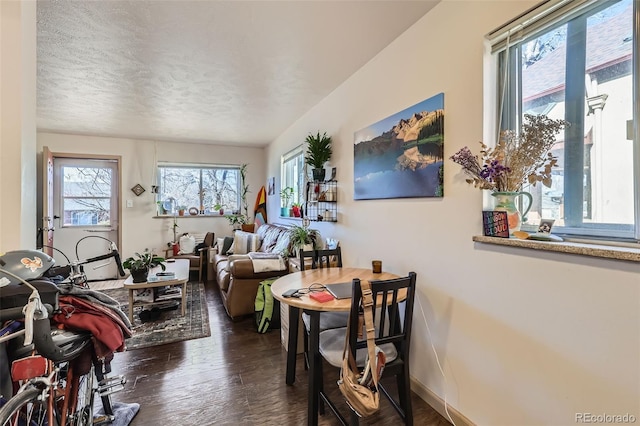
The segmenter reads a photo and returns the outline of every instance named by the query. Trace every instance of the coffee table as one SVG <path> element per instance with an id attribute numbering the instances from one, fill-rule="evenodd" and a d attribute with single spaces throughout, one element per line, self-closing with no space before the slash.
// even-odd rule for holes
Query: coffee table
<path id="1" fill-rule="evenodd" d="M 167 277 L 159 277 L 155 274 L 159 272 L 163 272 L 160 266 L 155 267 L 150 270 L 148 278 L 152 280 L 140 283 L 133 283 L 132 276 L 127 277 L 124 283 L 124 288 L 128 290 L 129 307 L 128 312 L 129 319 L 133 324 L 134 290 L 146 289 L 159 287 L 172 286 L 181 286 L 181 313 L 183 317 L 186 312 L 186 287 L 189 277 L 189 260 L 185 259 L 174 259 L 176 260 L 164 262 L 166 269 L 164 272 L 173 272 L 175 275 L 166 280 Z M 138 301 L 135 306 L 152 305 L 158 301 L 148 302 Z"/>

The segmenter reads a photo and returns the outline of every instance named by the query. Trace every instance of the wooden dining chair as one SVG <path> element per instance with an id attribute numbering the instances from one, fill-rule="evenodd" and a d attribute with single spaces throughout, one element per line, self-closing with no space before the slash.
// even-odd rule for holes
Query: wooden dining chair
<path id="1" fill-rule="evenodd" d="M 304 259 L 302 255 L 311 256 L 310 253 L 313 253 L 312 269 L 334 267 L 342 267 L 342 257 L 340 247 L 334 249 L 316 250 L 312 252 L 304 252 L 301 248 L 300 255 L 301 270 L 303 270 Z M 346 327 L 348 316 L 348 312 L 323 312 L 320 316 L 320 329 L 321 331 L 333 328 L 337 328 Z M 304 337 L 304 348 L 305 370 L 308 369 L 308 357 L 310 322 L 309 315 L 303 312 L 302 317 L 304 328 L 303 339 Z"/>
<path id="2" fill-rule="evenodd" d="M 416 276 L 415 272 L 410 272 L 407 277 L 388 280 L 371 281 L 371 289 L 378 308 L 374 310 L 375 340 L 377 346 L 383 350 L 387 358 L 382 377 L 395 376 L 398 390 L 398 399 L 393 398 L 381 382 L 379 388 L 403 420 L 405 425 L 413 425 L 411 400 L 409 359 L 414 300 L 415 296 Z M 358 319 L 361 305 L 362 293 L 359 279 L 354 279 L 352 303 L 349 315 L 349 340 L 358 368 L 364 367 L 367 352 L 366 333 L 358 340 Z M 330 329 L 321 332 L 319 336 L 319 348 L 321 356 L 331 365 L 341 368 L 347 327 L 339 329 Z M 327 404 L 343 425 L 350 424 L 358 424 L 358 415 L 351 411 L 351 423 L 347 422 L 346 418 L 324 392 L 320 385 L 319 399 Z M 406 288 L 406 299 L 400 301 L 399 292 Z M 314 379 L 322 383 L 323 378 L 321 369 Z M 319 407 L 322 414 L 322 402 Z"/>
<path id="3" fill-rule="evenodd" d="M 316 257 L 319 267 L 322 268 L 335 266 L 338 267 L 342 267 L 342 260 L 341 249 L 342 248 L 338 247 L 334 249 L 328 249 L 316 250 Z"/>
<path id="4" fill-rule="evenodd" d="M 302 247 L 299 251 L 299 256 L 300 270 L 303 271 L 308 268 L 305 261 L 307 259 L 311 259 L 311 263 L 310 268 L 315 270 L 317 267 L 317 260 L 316 251 L 314 250 L 305 251 Z"/>

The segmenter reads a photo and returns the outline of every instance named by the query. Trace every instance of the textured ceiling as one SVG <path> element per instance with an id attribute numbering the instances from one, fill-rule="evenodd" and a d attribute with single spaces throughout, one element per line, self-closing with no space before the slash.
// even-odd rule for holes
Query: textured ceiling
<path id="1" fill-rule="evenodd" d="M 47 131 L 164 140 L 262 146 L 268 144 L 297 119 L 326 96 L 434 6 L 438 0 L 379 1 L 101 1 L 37 0 L 37 122 L 39 131 Z"/>

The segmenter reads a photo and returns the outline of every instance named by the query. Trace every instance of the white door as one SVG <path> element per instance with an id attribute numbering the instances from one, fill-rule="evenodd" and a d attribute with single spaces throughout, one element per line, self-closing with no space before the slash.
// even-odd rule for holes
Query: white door
<path id="1" fill-rule="evenodd" d="M 118 244 L 119 204 L 118 161 L 89 158 L 57 158 L 54 153 L 53 203 L 55 230 L 56 228 L 54 257 L 59 265 L 68 263 L 62 253 L 72 260 L 82 260 L 109 253 L 110 242 Z M 85 272 L 89 280 L 105 280 L 117 278 L 117 269 L 113 259 L 104 260 L 84 265 Z"/>

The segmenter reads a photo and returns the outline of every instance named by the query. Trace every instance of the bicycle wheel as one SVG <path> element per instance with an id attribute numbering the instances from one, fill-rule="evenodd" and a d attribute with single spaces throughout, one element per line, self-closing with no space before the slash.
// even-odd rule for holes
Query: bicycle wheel
<path id="1" fill-rule="evenodd" d="M 94 369 L 92 365 L 88 372 L 79 376 L 75 375 L 75 368 L 69 365 L 64 371 L 59 382 L 59 396 L 56 401 L 58 419 L 59 423 L 69 426 L 84 426 L 93 424 L 93 402 L 95 390 Z"/>
<path id="2" fill-rule="evenodd" d="M 7 401 L 7 402 L 0 410 L 0 426 L 57 426 L 57 422 L 54 415 L 54 425 L 50 425 L 47 419 L 48 410 L 47 409 L 47 399 L 42 400 L 42 391 L 34 386 L 30 386 Z"/>

